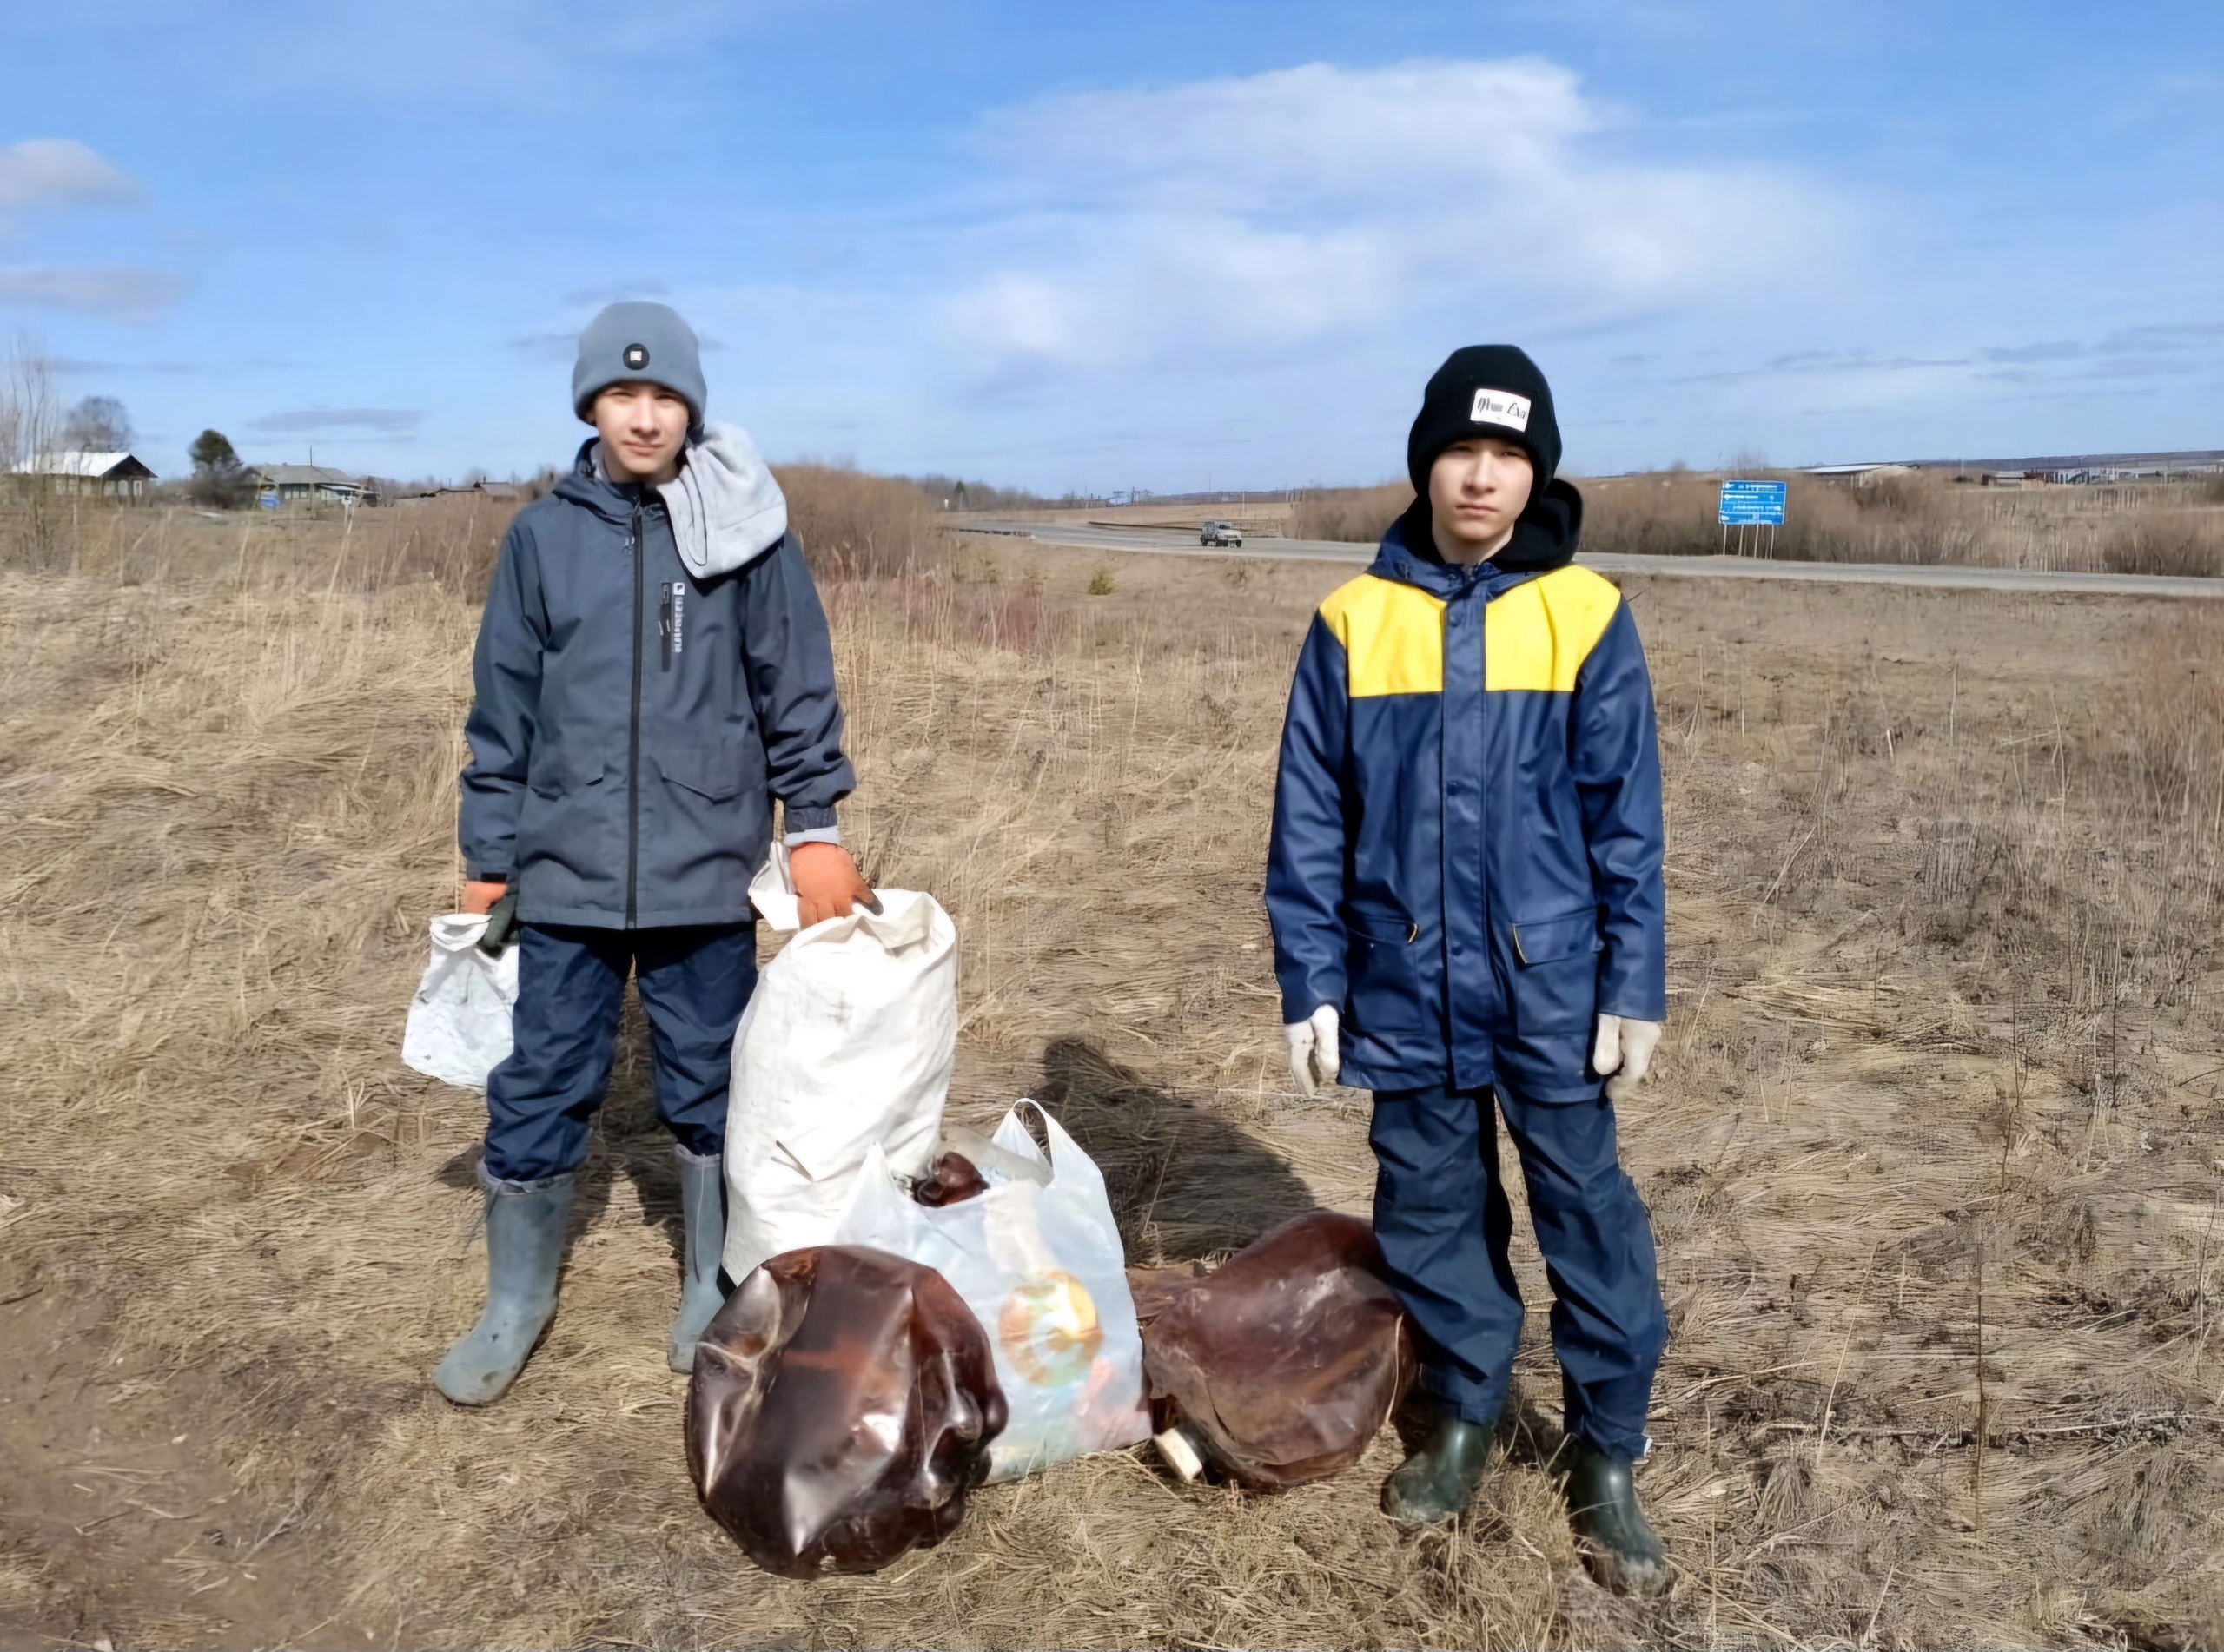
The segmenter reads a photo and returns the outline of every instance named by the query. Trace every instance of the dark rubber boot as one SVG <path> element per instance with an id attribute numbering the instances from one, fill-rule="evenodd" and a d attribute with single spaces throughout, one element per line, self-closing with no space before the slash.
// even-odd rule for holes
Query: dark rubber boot
<path id="1" fill-rule="evenodd" d="M 725 1214 L 722 1155 L 702 1157 L 676 1145 L 683 1213 L 682 1283 L 681 1305 L 670 1338 L 669 1364 L 673 1371 L 692 1372 L 696 1345 L 725 1298 L 718 1283 L 725 1238 Z"/>
<path id="2" fill-rule="evenodd" d="M 1651 1596 L 1666 1593 L 1672 1579 L 1664 1548 L 1638 1504 L 1634 1490 L 1632 1463 L 1604 1454 L 1579 1437 L 1567 1437 L 1559 1457 L 1566 1474 L 1565 1491 L 1573 1528 L 1592 1576 L 1602 1586 L 1618 1595 Z"/>
<path id="3" fill-rule="evenodd" d="M 1466 1507 L 1486 1471 L 1494 1442 L 1495 1426 L 1466 1422 L 1450 1411 L 1443 1411 L 1428 1444 L 1411 1454 L 1387 1481 L 1382 1497 L 1383 1510 L 1402 1529 L 1416 1530 L 1453 1520 Z"/>
<path id="4" fill-rule="evenodd" d="M 484 1405 L 500 1398 L 513 1383 L 554 1316 L 565 1235 L 574 1189 L 574 1177 L 567 1173 L 542 1184 L 491 1182 L 481 1173 L 486 1191 L 486 1219 L 489 1283 L 487 1305 L 477 1325 L 451 1349 L 432 1374 L 433 1384 L 449 1399 L 462 1405 Z"/>

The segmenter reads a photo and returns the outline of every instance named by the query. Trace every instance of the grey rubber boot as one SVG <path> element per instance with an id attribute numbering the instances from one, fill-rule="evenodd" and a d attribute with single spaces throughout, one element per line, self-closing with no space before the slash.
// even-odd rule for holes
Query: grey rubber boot
<path id="1" fill-rule="evenodd" d="M 725 1298 L 718 1280 L 725 1239 L 725 1196 L 722 1155 L 699 1156 L 675 1145 L 683 1213 L 682 1292 L 679 1311 L 672 1332 L 668 1361 L 673 1371 L 692 1372 L 696 1344 Z"/>
<path id="2" fill-rule="evenodd" d="M 1650 1596 L 1665 1594 L 1673 1580 L 1663 1546 L 1636 1500 L 1632 1463 L 1605 1454 L 1578 1436 L 1569 1436 L 1562 1447 L 1558 1465 L 1566 1475 L 1565 1492 L 1574 1531 L 1580 1540 L 1585 1563 L 1598 1583 L 1616 1594 Z"/>
<path id="3" fill-rule="evenodd" d="M 1413 1530 L 1454 1519 L 1464 1510 L 1486 1472 L 1495 1440 L 1496 1427 L 1466 1421 L 1448 1409 L 1440 1410 L 1430 1443 L 1413 1452 L 1388 1478 L 1382 1495 L 1382 1508 L 1402 1530 Z"/>
<path id="4" fill-rule="evenodd" d="M 460 1405 L 485 1405 L 500 1398 L 513 1382 L 553 1318 L 557 1302 L 559 1275 L 575 1180 L 571 1173 L 537 1183 L 501 1182 L 488 1177 L 482 1167 L 480 1180 L 486 1192 L 486 1217 L 489 1282 L 487 1306 L 475 1326 L 452 1348 L 431 1375 L 441 1394 Z"/>

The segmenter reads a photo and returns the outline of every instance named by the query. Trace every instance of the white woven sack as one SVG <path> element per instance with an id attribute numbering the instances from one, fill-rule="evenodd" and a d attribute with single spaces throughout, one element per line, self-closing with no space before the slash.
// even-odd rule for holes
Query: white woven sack
<path id="1" fill-rule="evenodd" d="M 401 1056 L 409 1067 L 456 1086 L 484 1092 L 492 1069 L 510 1054 L 513 1045 L 513 1014 L 518 991 L 518 947 L 511 944 L 493 958 L 478 948 L 489 919 L 484 915 L 453 913 L 432 919 L 430 961 L 408 1008 Z"/>
<path id="2" fill-rule="evenodd" d="M 954 924 L 930 895 L 882 889 L 877 914 L 860 907 L 848 917 L 829 919 L 796 935 L 767 965 L 743 1016 L 734 1044 L 724 1166 L 728 1194 L 724 1269 L 738 1283 L 769 1257 L 830 1242 L 871 1151 L 909 1176 L 925 1171 L 939 1133 L 955 1054 L 956 944 Z M 798 917 L 784 846 L 778 846 L 751 886 L 752 901 L 775 930 L 795 931 Z"/>
<path id="3" fill-rule="evenodd" d="M 1100 1170 L 1045 1110 L 1026 1100 L 1011 1108 L 991 1140 L 1027 1163 L 1030 1173 L 995 1182 L 976 1196 L 939 1207 L 917 1205 L 898 1185 L 890 1165 L 870 1163 L 834 1242 L 876 1247 L 938 1270 L 972 1310 L 988 1334 L 1009 1412 L 1006 1429 L 991 1444 L 990 1481 L 1010 1479 L 1084 1454 L 1122 1449 L 1149 1437 L 1141 1335 L 1124 1269 L 1124 1254 Z M 1047 1161 L 1022 1122 L 1021 1108 L 1032 1108 L 1042 1121 L 1050 1149 Z"/>

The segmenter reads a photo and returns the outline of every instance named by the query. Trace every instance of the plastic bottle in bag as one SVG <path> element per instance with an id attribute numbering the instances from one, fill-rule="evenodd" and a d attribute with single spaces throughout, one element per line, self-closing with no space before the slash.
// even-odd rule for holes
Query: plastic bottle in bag
<path id="1" fill-rule="evenodd" d="M 1413 1338 L 1401 1304 L 1383 1276 L 1380 1251 L 1370 1226 L 1354 1218 L 1320 1210 L 1286 1221 L 1200 1279 L 1184 1281 L 1171 1270 L 1154 1271 L 1142 1296 L 1151 1310 L 1143 1328 L 1144 1365 L 1168 1459 L 1188 1477 L 1195 1473 L 1182 1455 L 1192 1444 L 1246 1486 L 1273 1490 L 1333 1475 L 1356 1462 L 1402 1398 L 1418 1368 Z"/>
<path id="2" fill-rule="evenodd" d="M 987 1191 L 990 1184 L 974 1162 L 961 1153 L 952 1151 L 941 1153 L 930 1164 L 926 1173 L 913 1182 L 910 1193 L 915 1203 L 937 1208 L 976 1196 Z"/>
<path id="3" fill-rule="evenodd" d="M 990 1444 L 1003 1428 L 1008 1413 L 986 1334 L 955 1290 L 931 1269 L 864 1246 L 831 1246 L 785 1252 L 753 1271 L 712 1321 L 697 1349 L 685 1432 L 691 1471 L 705 1507 L 759 1566 L 789 1576 L 877 1569 L 914 1546 L 937 1543 L 961 1522 L 967 1493 L 987 1476 Z"/>

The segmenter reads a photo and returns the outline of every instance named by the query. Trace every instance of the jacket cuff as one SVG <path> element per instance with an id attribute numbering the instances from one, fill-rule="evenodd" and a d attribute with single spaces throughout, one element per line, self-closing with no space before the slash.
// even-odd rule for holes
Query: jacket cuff
<path id="1" fill-rule="evenodd" d="M 1640 988 L 1618 990 L 1601 989 L 1595 1002 L 1598 1014 L 1612 1014 L 1628 1020 L 1665 1024 L 1667 1007 L 1664 998 Z"/>
<path id="2" fill-rule="evenodd" d="M 790 831 L 785 834 L 784 843 L 791 849 L 805 843 L 829 843 L 839 846 L 842 841 L 838 828 L 831 825 L 824 827 Z"/>
<path id="3" fill-rule="evenodd" d="M 511 882 L 513 878 L 513 871 L 506 866 L 498 867 L 467 859 L 465 871 L 467 882 Z"/>
<path id="4" fill-rule="evenodd" d="M 811 808 L 784 804 L 784 824 L 785 831 L 791 835 L 804 831 L 835 828 L 837 823 L 837 810 L 832 806 Z"/>

